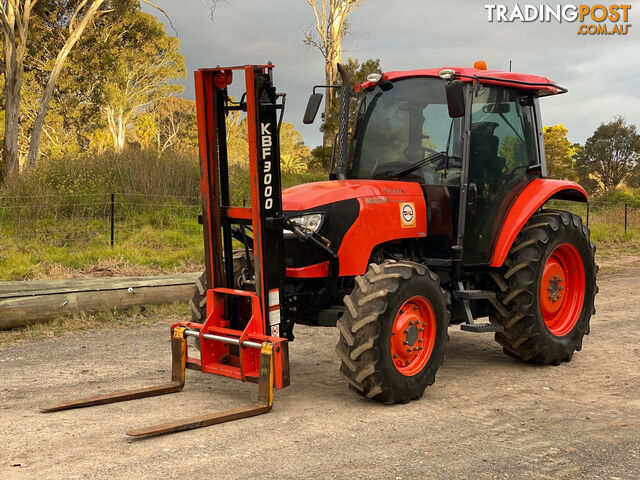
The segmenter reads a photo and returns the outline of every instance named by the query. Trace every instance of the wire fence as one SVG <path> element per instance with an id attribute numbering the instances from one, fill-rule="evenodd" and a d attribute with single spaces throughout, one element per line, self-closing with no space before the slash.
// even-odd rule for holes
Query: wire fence
<path id="1" fill-rule="evenodd" d="M 122 193 L 113 192 L 100 194 L 44 195 L 42 196 L 0 197 L 0 233 L 20 239 L 36 239 L 44 245 L 66 246 L 72 244 L 102 244 L 114 247 L 120 242 L 128 242 L 134 237 L 143 238 L 151 231 L 164 233 L 160 237 L 174 236 L 174 241 L 185 235 L 192 234 L 201 235 L 201 229 L 197 219 L 201 209 L 200 197 L 191 196 L 157 195 Z"/>
<path id="2" fill-rule="evenodd" d="M 622 227 L 626 233 L 630 227 L 640 227 L 640 201 L 632 202 L 633 201 L 623 202 L 601 201 L 596 200 L 586 204 L 585 203 L 565 201 L 553 201 L 549 202 L 548 206 L 567 210 L 582 217 L 583 221 L 587 226 L 600 225 L 605 225 Z"/>
<path id="3" fill-rule="evenodd" d="M 165 240 L 173 244 L 183 242 L 186 236 L 201 236 L 202 231 L 197 219 L 201 209 L 200 197 L 191 196 L 156 195 L 110 192 L 101 194 L 55 195 L 11 197 L 0 197 L 0 233 L 18 239 L 35 239 L 43 245 L 66 246 L 81 246 L 88 243 L 114 247 L 126 242 L 141 243 Z M 581 216 L 587 225 L 609 225 L 623 228 L 625 232 L 630 228 L 640 227 L 640 202 L 600 202 L 596 200 L 588 204 L 574 202 L 552 201 L 547 206 L 565 209 Z"/>

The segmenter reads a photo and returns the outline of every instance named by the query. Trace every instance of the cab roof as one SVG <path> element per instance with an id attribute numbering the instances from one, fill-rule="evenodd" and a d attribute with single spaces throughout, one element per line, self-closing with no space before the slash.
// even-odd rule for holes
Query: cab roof
<path id="1" fill-rule="evenodd" d="M 443 67 L 438 68 L 403 71 L 390 71 L 383 74 L 383 79 L 392 81 L 406 78 L 419 77 L 439 77 L 439 73 L 445 69 L 450 69 L 456 72 L 455 78 L 462 80 L 464 82 L 470 82 L 476 80 L 483 84 L 504 86 L 533 92 L 539 96 L 544 96 L 565 93 L 566 89 L 557 85 L 556 83 L 545 77 L 521 73 L 479 69 L 468 67 Z M 373 86 L 369 81 L 362 85 L 365 88 Z"/>

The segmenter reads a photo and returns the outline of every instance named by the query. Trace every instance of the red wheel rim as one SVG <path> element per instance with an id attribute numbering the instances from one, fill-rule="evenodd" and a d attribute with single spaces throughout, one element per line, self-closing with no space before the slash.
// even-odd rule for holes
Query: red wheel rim
<path id="1" fill-rule="evenodd" d="M 564 243 L 555 248 L 545 263 L 540 286 L 540 309 L 547 328 L 554 336 L 563 336 L 569 333 L 575 326 L 581 314 L 585 295 L 585 276 L 583 260 L 575 245 Z"/>
<path id="2" fill-rule="evenodd" d="M 436 333 L 436 320 L 432 305 L 427 299 L 421 296 L 414 296 L 404 302 L 397 312 L 391 331 L 390 348 L 393 362 L 395 367 L 402 375 L 411 376 L 418 374 L 426 365 L 434 348 Z"/>

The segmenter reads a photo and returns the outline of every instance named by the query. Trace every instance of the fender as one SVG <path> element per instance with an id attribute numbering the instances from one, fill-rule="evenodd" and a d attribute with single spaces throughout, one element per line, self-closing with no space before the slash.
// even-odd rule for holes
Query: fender
<path id="1" fill-rule="evenodd" d="M 515 239 L 522 228 L 532 215 L 546 202 L 551 199 L 557 199 L 588 202 L 588 196 L 583 187 L 576 183 L 571 181 L 538 178 L 531 181 L 520 193 L 511 207 L 504 221 L 497 240 L 490 265 L 492 267 L 501 267 Z"/>

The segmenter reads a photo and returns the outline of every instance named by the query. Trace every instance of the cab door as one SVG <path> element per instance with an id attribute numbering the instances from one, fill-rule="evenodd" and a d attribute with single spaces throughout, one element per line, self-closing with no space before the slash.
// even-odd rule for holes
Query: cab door
<path id="1" fill-rule="evenodd" d="M 490 260 L 493 247 L 503 221 L 512 203 L 531 178 L 541 175 L 542 167 L 536 134 L 537 130 L 533 99 L 529 93 L 513 89 L 491 86 L 479 86 L 473 93 L 468 162 L 468 193 L 464 237 L 464 263 L 468 265 L 487 264 Z"/>

